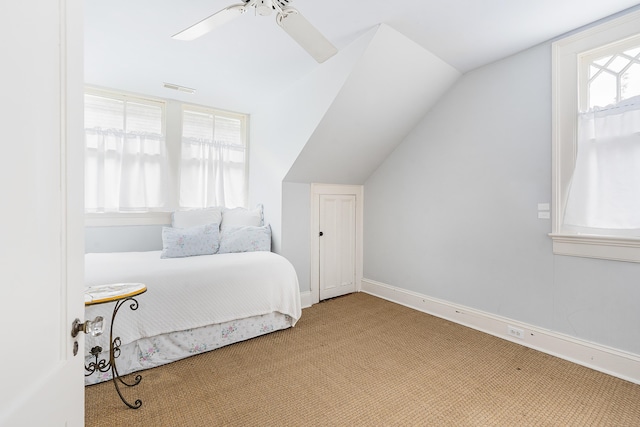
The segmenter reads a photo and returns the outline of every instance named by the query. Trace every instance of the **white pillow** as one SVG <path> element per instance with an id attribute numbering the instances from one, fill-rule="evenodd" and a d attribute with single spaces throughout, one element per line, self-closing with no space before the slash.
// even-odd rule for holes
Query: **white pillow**
<path id="1" fill-rule="evenodd" d="M 221 228 L 232 226 L 249 226 L 258 227 L 263 226 L 263 205 L 257 205 L 257 207 L 251 210 L 241 208 L 225 209 L 222 213 L 222 219 Z"/>
<path id="2" fill-rule="evenodd" d="M 173 212 L 172 217 L 172 227 L 177 228 L 186 228 L 215 223 L 221 224 L 222 220 L 222 212 L 223 208 L 219 207 L 213 207 L 211 208 Z"/>
<path id="3" fill-rule="evenodd" d="M 218 254 L 229 253 L 263 251 L 271 251 L 271 227 L 268 225 L 259 227 L 253 226 L 229 226 L 222 231 L 220 239 Z"/>

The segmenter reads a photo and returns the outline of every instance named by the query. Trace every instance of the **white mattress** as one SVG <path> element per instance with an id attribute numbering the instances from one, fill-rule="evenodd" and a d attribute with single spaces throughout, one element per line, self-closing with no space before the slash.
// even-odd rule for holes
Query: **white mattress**
<path id="1" fill-rule="evenodd" d="M 123 345 L 145 338 L 276 312 L 291 317 L 293 326 L 301 315 L 300 295 L 296 272 L 290 262 L 281 256 L 270 252 L 255 252 L 198 256 L 184 258 L 160 259 L 160 251 L 142 252 L 85 254 L 85 286 L 115 283 L 133 282 L 146 284 L 148 291 L 136 297 L 139 303 L 138 310 L 131 310 L 128 302 L 120 308 L 115 320 L 114 337 L 119 336 Z M 105 349 L 109 347 L 109 327 L 115 302 L 85 307 L 86 320 L 99 315 L 105 318 L 105 333 L 98 337 L 86 336 L 85 355 L 97 344 Z"/>

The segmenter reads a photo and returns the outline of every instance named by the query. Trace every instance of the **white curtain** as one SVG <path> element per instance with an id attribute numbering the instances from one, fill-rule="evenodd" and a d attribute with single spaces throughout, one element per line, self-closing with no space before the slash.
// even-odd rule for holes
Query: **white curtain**
<path id="1" fill-rule="evenodd" d="M 580 114 L 578 120 L 578 142 L 576 163 L 566 207 L 564 221 L 565 225 L 589 228 L 617 230 L 631 230 L 640 229 L 640 96 L 621 101 L 618 104 Z"/>
<path id="2" fill-rule="evenodd" d="M 245 205 L 245 199 L 244 184 L 245 180 L 244 157 L 244 150 L 234 145 L 229 145 L 206 140 L 185 139 L 182 144 L 182 152 L 180 198 L 180 206 L 186 208 L 204 208 L 214 206 L 239 207 Z"/>
<path id="3" fill-rule="evenodd" d="M 246 150 L 242 135 L 242 124 L 240 120 L 223 117 L 207 112 L 185 110 L 183 116 L 183 136 L 181 150 L 180 189 L 180 207 L 185 208 L 203 208 L 215 206 L 238 207 L 245 206 L 246 202 L 245 154 Z"/>
<path id="4" fill-rule="evenodd" d="M 164 137 L 160 135 L 137 132 L 126 133 L 118 130 L 103 130 L 96 128 L 85 130 L 86 153 L 85 158 L 85 208 L 87 212 L 139 212 L 168 210 L 169 204 L 167 190 L 168 165 Z"/>

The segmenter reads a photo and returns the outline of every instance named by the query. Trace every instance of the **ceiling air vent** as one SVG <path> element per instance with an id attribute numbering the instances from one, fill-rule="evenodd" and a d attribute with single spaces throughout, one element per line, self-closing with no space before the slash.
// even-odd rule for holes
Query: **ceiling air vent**
<path id="1" fill-rule="evenodd" d="M 166 88 L 175 90 L 183 92 L 192 94 L 195 93 L 195 89 L 182 86 L 175 84 L 163 82 L 163 86 Z"/>

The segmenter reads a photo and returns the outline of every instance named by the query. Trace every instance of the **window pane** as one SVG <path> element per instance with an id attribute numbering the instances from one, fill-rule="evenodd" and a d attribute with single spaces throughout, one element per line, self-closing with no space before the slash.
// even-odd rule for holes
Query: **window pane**
<path id="1" fill-rule="evenodd" d="M 158 106 L 131 102 L 127 102 L 126 108 L 127 132 L 137 132 L 154 134 L 158 135 L 162 134 L 162 108 Z"/>
<path id="2" fill-rule="evenodd" d="M 111 129 L 122 131 L 124 130 L 124 102 L 120 100 L 89 95 L 85 95 L 85 128 L 94 129 L 92 128 Z"/>
<path id="3" fill-rule="evenodd" d="M 212 206 L 222 206 L 231 207 L 244 206 L 246 197 L 246 150 L 244 138 L 244 121 L 232 115 L 226 116 L 221 113 L 185 109 L 183 113 L 183 132 L 180 179 L 180 206 L 184 208 L 202 208 Z"/>
<path id="4" fill-rule="evenodd" d="M 602 107 L 616 103 L 617 95 L 617 86 L 616 77 L 607 72 L 602 72 L 601 74 L 594 78 L 589 87 L 589 109 L 597 106 Z"/>
<path id="5" fill-rule="evenodd" d="M 199 140 L 213 140 L 213 118 L 212 114 L 204 113 L 193 111 L 185 111 L 183 115 L 183 138 L 193 138 Z"/>
<path id="6" fill-rule="evenodd" d="M 607 68 L 617 73 L 619 73 L 628 65 L 630 61 L 627 59 L 621 56 L 616 56 L 616 58 L 611 62 Z"/>
<path id="7" fill-rule="evenodd" d="M 168 169 L 163 128 L 164 108 L 162 103 L 152 104 L 142 100 L 126 100 L 117 93 L 114 97 L 86 94 L 85 99 L 85 211 L 90 212 L 138 212 L 167 210 Z"/>
<path id="8" fill-rule="evenodd" d="M 594 61 L 593 62 L 598 65 L 603 66 L 612 58 L 612 55 L 609 55 Z"/>
<path id="9" fill-rule="evenodd" d="M 635 96 L 640 95 L 640 64 L 635 63 L 622 75 L 621 82 L 621 99 L 627 99 Z"/>
<path id="10" fill-rule="evenodd" d="M 226 117 L 216 116 L 216 125 L 215 140 L 221 143 L 235 145 L 243 145 L 241 129 L 242 128 L 242 124 L 240 120 Z"/>
<path id="11" fill-rule="evenodd" d="M 639 53 L 640 55 L 640 47 L 636 47 L 638 48 L 630 49 L 624 52 L 627 55 L 632 57 L 636 57 Z"/>

